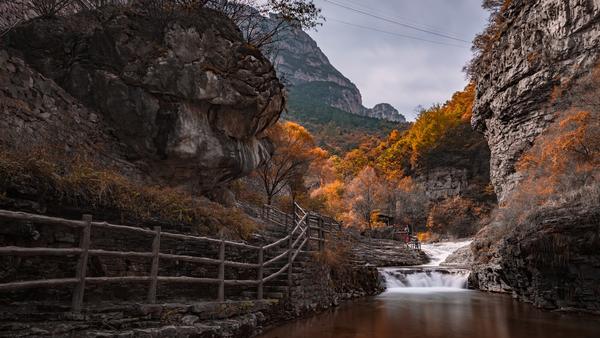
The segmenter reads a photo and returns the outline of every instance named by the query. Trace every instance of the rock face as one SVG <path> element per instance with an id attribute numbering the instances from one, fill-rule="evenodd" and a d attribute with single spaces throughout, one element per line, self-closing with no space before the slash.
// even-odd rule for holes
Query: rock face
<path id="1" fill-rule="evenodd" d="M 7 47 L 18 51 L 29 65 L 46 77 L 51 79 L 101 118 L 118 141 L 126 146 L 127 160 L 135 164 L 157 180 L 204 190 L 210 189 L 221 183 L 247 174 L 268 157 L 272 146 L 262 133 L 279 118 L 285 104 L 284 90 L 271 64 L 259 51 L 244 44 L 239 32 L 230 21 L 216 12 L 205 10 L 194 14 L 193 20 L 184 18 L 169 22 L 162 30 L 156 22 L 128 11 L 115 9 L 96 13 L 81 13 L 68 17 L 35 20 L 17 28 L 7 39 Z"/>
<path id="2" fill-rule="evenodd" d="M 600 48 L 600 2 L 596 0 L 539 0 L 535 1 L 513 0 L 505 12 L 506 26 L 491 50 L 490 60 L 495 60 L 476 77 L 477 92 L 472 121 L 473 127 L 485 133 L 491 152 L 491 176 L 499 201 L 504 201 L 519 179 L 514 167 L 521 154 L 530 147 L 533 141 L 553 120 L 557 102 L 552 102 L 552 94 L 555 89 L 566 85 L 591 69 L 598 59 Z"/>
<path id="3" fill-rule="evenodd" d="M 397 122 L 406 122 L 405 117 L 389 104 L 385 103 L 379 104 L 370 109 L 363 106 L 361 93 L 355 85 L 332 65 L 327 57 L 309 35 L 300 29 L 285 30 L 275 48 L 276 52 L 273 61 L 279 75 L 291 85 L 290 91 L 299 90 L 307 90 L 306 85 L 327 86 L 327 94 L 320 98 L 326 104 L 350 113 Z M 269 24 L 274 25 L 276 21 L 269 19 Z M 302 88 L 293 88 L 302 84 Z"/>
<path id="4" fill-rule="evenodd" d="M 551 309 L 575 309 L 600 313 L 598 282 L 600 278 L 600 225 L 600 210 L 577 207 L 546 208 L 538 216 L 528 220 L 528 224 L 520 226 L 492 248 L 489 253 L 487 264 L 477 264 L 470 279 L 474 287 L 485 290 L 499 292 L 512 292 L 515 296 L 541 307 Z"/>
<path id="5" fill-rule="evenodd" d="M 116 138 L 104 131 L 107 129 L 102 117 L 84 106 L 53 81 L 41 75 L 30 67 L 20 58 L 5 50 L 0 50 L 0 145 L 15 149 L 28 148 L 44 145 L 61 149 L 68 153 L 75 150 L 88 153 L 94 153 L 95 157 L 106 164 L 118 164 L 122 167 L 134 167 L 123 160 L 124 149 L 120 147 Z"/>
<path id="6" fill-rule="evenodd" d="M 545 0 L 531 1 L 517 0 L 511 2 L 504 13 L 506 23 L 487 56 L 494 61 L 476 76 L 477 95 L 471 124 L 486 135 L 491 152 L 491 178 L 500 202 L 511 200 L 510 193 L 518 185 L 519 175 L 515 170 L 515 164 L 523 153 L 530 148 L 536 137 L 545 130 L 556 117 L 558 112 L 575 104 L 576 95 L 555 95 L 575 87 L 579 79 L 588 74 L 597 65 L 600 48 L 600 2 L 581 0 Z M 499 218 L 480 232 L 471 247 L 476 255 L 469 285 L 480 289 L 497 292 L 512 292 L 514 296 L 544 308 L 574 309 L 595 312 L 600 312 L 600 294 L 597 286 L 600 280 L 598 257 L 600 225 L 598 210 L 599 200 L 592 194 L 581 198 L 578 203 L 560 202 L 552 206 L 530 207 L 526 215 L 509 222 Z"/>
<path id="7" fill-rule="evenodd" d="M 467 170 L 462 168 L 446 167 L 440 167 L 438 168 L 434 168 L 426 173 L 425 175 L 418 178 L 422 181 L 427 197 L 431 200 L 439 200 L 450 197 L 459 196 L 465 192 L 468 186 L 467 174 Z"/>
<path id="8" fill-rule="evenodd" d="M 383 119 L 396 122 L 406 122 L 405 117 L 401 114 L 391 105 L 387 103 L 381 103 L 376 105 L 370 109 L 366 109 L 364 115 L 380 119 Z"/>

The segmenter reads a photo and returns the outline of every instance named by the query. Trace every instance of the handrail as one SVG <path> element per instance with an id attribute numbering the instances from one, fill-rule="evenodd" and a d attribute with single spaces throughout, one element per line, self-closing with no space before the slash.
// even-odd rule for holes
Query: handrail
<path id="1" fill-rule="evenodd" d="M 281 269 L 274 273 L 263 279 L 263 282 L 267 282 L 275 278 L 283 273 L 289 267 L 289 263 L 286 263 Z"/>
<path id="2" fill-rule="evenodd" d="M 290 236 L 292 236 L 298 229 L 303 222 L 306 222 L 306 217 L 307 219 L 308 214 L 305 215 L 299 220 L 297 225 L 295 227 L 290 233 Z"/>
<path id="3" fill-rule="evenodd" d="M 83 221 L 71 220 L 54 217 L 32 214 L 21 212 L 16 212 L 4 210 L 0 210 L 0 218 L 5 218 L 22 221 L 27 221 L 35 223 L 43 223 L 73 227 L 78 228 L 84 228 L 86 223 Z M 111 224 L 106 222 L 91 222 L 91 225 L 97 227 L 106 229 L 127 231 L 154 236 L 155 232 L 151 230 L 137 227 Z M 222 242 L 222 240 L 207 237 L 186 235 L 182 234 L 170 233 L 163 232 L 160 236 L 175 239 L 192 240 L 216 243 L 217 244 Z M 250 249 L 258 249 L 260 247 L 238 242 L 229 241 L 225 241 L 226 244 Z"/>
<path id="4" fill-rule="evenodd" d="M 263 247 L 264 250 L 266 250 L 277 246 L 281 244 L 287 240 L 288 240 L 291 235 L 289 233 L 288 235 L 268 245 L 264 246 Z"/>
<path id="5" fill-rule="evenodd" d="M 289 254 L 289 250 L 286 250 L 281 254 L 263 263 L 263 267 L 270 265 L 281 259 L 285 257 Z"/>
<path id="6" fill-rule="evenodd" d="M 300 244 L 296 251 L 292 257 L 292 261 L 294 261 L 298 254 L 304 246 L 309 239 L 307 236 L 302 243 L 301 246 Z"/>
<path id="7" fill-rule="evenodd" d="M 0 246 L 0 255 L 25 256 L 78 256 L 76 278 L 62 278 L 0 283 L 0 290 L 14 290 L 38 287 L 52 287 L 64 285 L 76 285 L 73 295 L 73 312 L 79 312 L 84 298 L 85 283 L 151 282 L 147 300 L 152 304 L 156 299 L 156 283 L 202 283 L 219 285 L 219 302 L 224 300 L 223 285 L 244 286 L 258 286 L 258 298 L 262 297 L 263 284 L 288 271 L 288 288 L 291 288 L 292 264 L 308 242 L 312 240 L 319 242 L 319 249 L 323 249 L 321 243 L 325 241 L 323 234 L 332 232 L 324 229 L 323 217 L 312 212 L 307 212 L 295 203 L 294 217 L 271 206 L 266 206 L 271 210 L 276 210 L 275 214 L 285 218 L 286 226 L 289 219 L 294 226 L 287 235 L 264 246 L 258 246 L 221 239 L 166 232 L 162 232 L 160 227 L 154 227 L 154 230 L 144 228 L 93 221 L 90 215 L 84 216 L 83 220 L 71 220 L 55 217 L 4 210 L 0 210 L 0 219 L 5 219 L 52 225 L 57 225 L 80 229 L 80 247 L 62 248 Z M 86 276 L 88 256 L 105 256 L 123 258 L 145 258 L 152 259 L 152 271 L 150 276 L 92 277 Z M 125 231 L 154 238 L 152 251 L 148 252 L 90 249 L 90 236 L 92 227 L 114 231 Z M 177 260 L 195 263 L 219 265 L 219 278 L 205 278 L 181 276 L 158 276 L 158 263 L 164 260 Z M 185 255 L 160 253 L 160 241 L 165 238 L 170 239 L 213 243 L 219 245 L 219 258 L 200 257 Z M 258 264 L 225 260 L 225 246 L 231 246 L 245 249 L 258 250 L 259 254 Z M 223 272 L 225 266 L 249 269 L 259 269 L 258 278 L 254 280 L 226 280 Z M 263 268 L 283 259 L 288 256 L 288 262 L 276 272 L 263 278 Z M 267 261 L 263 260 L 263 251 L 280 246 L 287 242 L 288 249 Z M 310 235 L 310 230 L 319 229 L 319 238 Z M 319 228 L 310 224 L 317 221 Z"/>

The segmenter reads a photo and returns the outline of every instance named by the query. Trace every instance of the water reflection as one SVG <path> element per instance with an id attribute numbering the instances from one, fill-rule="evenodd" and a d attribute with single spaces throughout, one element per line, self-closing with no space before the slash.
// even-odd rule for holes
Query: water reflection
<path id="1" fill-rule="evenodd" d="M 417 337 L 422 338 L 437 337 L 452 338 L 456 337 L 477 338 L 560 338 L 566 337 L 585 338 L 600 338 L 600 318 L 595 317 L 545 312 L 518 302 L 505 295 L 486 294 L 473 291 L 463 292 L 418 294 L 396 293 L 386 293 L 381 296 L 345 304 L 324 314 L 291 323 L 266 333 L 262 338 L 374 338 Z"/>

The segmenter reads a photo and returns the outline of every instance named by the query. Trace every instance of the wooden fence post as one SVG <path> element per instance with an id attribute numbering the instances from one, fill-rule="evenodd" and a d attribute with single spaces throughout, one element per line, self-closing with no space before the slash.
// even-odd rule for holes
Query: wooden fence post
<path id="1" fill-rule="evenodd" d="M 306 231 L 305 235 L 307 239 L 306 246 L 306 251 L 310 251 L 311 249 L 311 223 L 312 215 L 309 214 L 309 216 L 307 216 L 305 224 L 306 226 Z"/>
<path id="2" fill-rule="evenodd" d="M 262 246 L 259 248 L 258 255 L 258 274 L 257 278 L 258 282 L 257 299 L 262 301 L 263 297 L 263 275 L 264 269 L 263 265 L 264 259 L 264 249 Z"/>
<path id="3" fill-rule="evenodd" d="M 148 303 L 155 304 L 156 302 L 157 286 L 158 278 L 159 262 L 160 248 L 161 226 L 155 226 L 154 230 L 156 234 L 155 235 L 152 246 L 152 253 L 153 255 L 151 269 L 151 281 L 149 290 L 148 295 Z"/>
<path id="4" fill-rule="evenodd" d="M 324 251 L 324 240 L 323 223 L 323 219 L 321 216 L 319 219 L 319 241 L 319 251 L 322 252 Z"/>
<path id="5" fill-rule="evenodd" d="M 84 297 L 85 285 L 85 280 L 87 271 L 88 255 L 90 244 L 91 228 L 92 216 L 87 214 L 83 216 L 83 221 L 86 223 L 80 234 L 80 247 L 82 251 L 79 257 L 76 269 L 76 278 L 78 282 L 74 290 L 72 300 L 72 312 L 80 314 Z"/>
<path id="6" fill-rule="evenodd" d="M 218 272 L 219 285 L 218 290 L 218 301 L 223 303 L 225 296 L 224 292 L 225 284 L 225 241 L 221 230 L 221 241 L 219 249 L 219 258 L 220 262 Z"/>
<path id="7" fill-rule="evenodd" d="M 289 232 L 290 236 L 288 242 L 288 269 L 287 273 L 288 281 L 287 280 L 288 288 L 288 299 L 291 299 L 292 279 L 293 269 L 292 265 L 293 253 L 292 247 L 293 243 L 293 235 L 291 234 L 292 228 L 291 228 Z"/>

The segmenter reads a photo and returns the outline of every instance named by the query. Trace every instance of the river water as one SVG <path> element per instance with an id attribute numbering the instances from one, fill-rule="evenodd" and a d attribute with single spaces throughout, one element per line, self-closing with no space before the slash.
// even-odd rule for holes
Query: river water
<path id="1" fill-rule="evenodd" d="M 379 296 L 348 302 L 327 312 L 312 317 L 291 322 L 267 332 L 261 338 L 418 338 L 596 338 L 600 338 L 600 317 L 542 311 L 526 304 L 513 300 L 510 296 L 466 290 L 467 270 L 442 268 L 438 266 L 450 253 L 469 242 L 458 242 L 434 245 L 423 245 L 423 250 L 433 259 L 427 266 L 407 268 L 384 268 L 380 270 L 386 281 L 388 289 Z"/>

